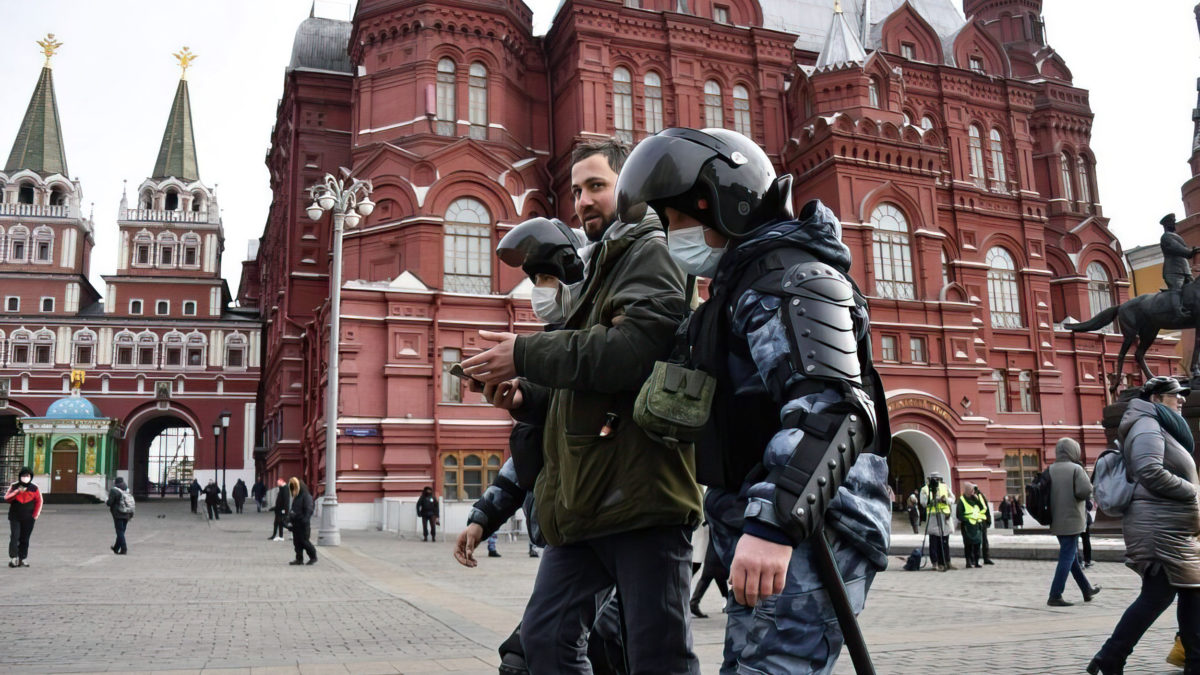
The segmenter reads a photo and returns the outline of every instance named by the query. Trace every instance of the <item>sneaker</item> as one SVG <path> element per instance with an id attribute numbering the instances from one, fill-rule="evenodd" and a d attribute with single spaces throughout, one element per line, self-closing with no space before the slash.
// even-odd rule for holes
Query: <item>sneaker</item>
<path id="1" fill-rule="evenodd" d="M 302 559 L 297 559 L 292 561 L 291 561 L 287 564 L 292 565 L 303 565 L 304 563 Z"/>
<path id="2" fill-rule="evenodd" d="M 306 565 L 312 565 L 316 564 L 318 560 L 314 557 L 307 561 Z"/>
<path id="3" fill-rule="evenodd" d="M 1073 606 L 1073 603 L 1065 600 L 1061 597 L 1052 597 L 1048 599 L 1047 604 L 1048 606 L 1059 607 L 1064 607 Z"/>
<path id="4" fill-rule="evenodd" d="M 278 542 L 280 541 L 284 541 L 284 539 L 282 536 L 278 536 L 273 539 L 273 540 Z"/>
<path id="5" fill-rule="evenodd" d="M 988 559 L 989 560 L 985 560 L 983 564 L 988 565 L 993 565 L 995 564 L 992 560 Z"/>
<path id="6" fill-rule="evenodd" d="M 31 567 L 25 559 L 20 559 L 18 563 L 18 567 Z"/>
<path id="7" fill-rule="evenodd" d="M 1091 561 L 1087 561 L 1084 565 L 1085 568 L 1089 568 L 1093 567 L 1093 562 Z"/>
<path id="8" fill-rule="evenodd" d="M 18 567 L 17 559 L 15 558 L 14 558 L 9 561 L 8 565 L 10 568 L 14 568 Z"/>

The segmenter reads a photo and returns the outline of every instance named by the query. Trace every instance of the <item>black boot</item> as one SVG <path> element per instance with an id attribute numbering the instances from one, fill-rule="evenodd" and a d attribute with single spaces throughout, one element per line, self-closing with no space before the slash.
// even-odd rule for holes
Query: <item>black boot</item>
<path id="1" fill-rule="evenodd" d="M 289 561 L 289 565 L 303 565 L 304 563 L 303 558 L 301 557 L 297 557 L 296 559 L 290 562 Z"/>
<path id="2" fill-rule="evenodd" d="M 1104 661 L 1099 653 L 1089 662 L 1086 670 L 1089 675 L 1123 675 L 1124 662 L 1116 663 L 1109 663 Z"/>

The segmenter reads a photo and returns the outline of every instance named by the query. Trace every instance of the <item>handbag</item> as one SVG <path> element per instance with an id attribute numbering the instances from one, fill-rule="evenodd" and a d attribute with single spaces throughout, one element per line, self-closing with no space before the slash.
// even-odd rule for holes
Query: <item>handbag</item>
<path id="1" fill-rule="evenodd" d="M 643 385 L 634 403 L 633 419 L 651 438 L 673 449 L 682 444 L 693 443 L 698 440 L 709 418 L 717 380 L 705 372 L 674 363 L 659 361 L 654 364 L 651 375 Z"/>

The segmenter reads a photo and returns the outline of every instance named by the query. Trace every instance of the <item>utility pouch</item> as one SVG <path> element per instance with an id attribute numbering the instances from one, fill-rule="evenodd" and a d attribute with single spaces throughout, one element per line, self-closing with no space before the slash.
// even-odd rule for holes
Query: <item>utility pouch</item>
<path id="1" fill-rule="evenodd" d="M 658 360 L 654 366 L 651 375 L 641 388 L 634 405 L 633 416 L 635 422 L 652 438 L 673 449 L 682 444 L 693 443 L 698 440 L 708 420 L 716 387 L 716 379 L 703 371 L 687 368 L 678 364 Z"/>

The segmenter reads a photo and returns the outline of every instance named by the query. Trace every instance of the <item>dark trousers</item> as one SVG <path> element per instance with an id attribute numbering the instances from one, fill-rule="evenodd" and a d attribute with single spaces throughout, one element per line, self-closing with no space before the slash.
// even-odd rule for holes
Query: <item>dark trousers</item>
<path id="1" fill-rule="evenodd" d="M 990 562 L 990 552 L 988 540 L 988 531 L 989 527 L 983 526 L 981 531 L 982 535 L 981 547 L 982 559 Z"/>
<path id="2" fill-rule="evenodd" d="M 546 547 L 522 622 L 522 639 L 530 674 L 591 673 L 582 636 L 596 621 L 596 594 L 615 583 L 620 600 L 623 635 L 630 673 L 700 674 L 699 664 L 693 652 L 687 616 L 691 558 L 690 532 L 685 526 L 651 527 L 566 545 Z"/>
<path id="3" fill-rule="evenodd" d="M 940 536 L 929 534 L 929 555 L 931 564 L 936 565 L 946 565 L 950 562 L 949 545 L 949 535 Z"/>
<path id="4" fill-rule="evenodd" d="M 261 498 L 255 498 L 257 512 L 261 512 L 265 504 L 265 500 Z"/>
<path id="5" fill-rule="evenodd" d="M 243 513 L 244 500 L 235 500 L 235 505 L 236 513 L 240 514 Z"/>
<path id="6" fill-rule="evenodd" d="M 271 538 L 279 537 L 283 537 L 285 532 L 284 521 L 284 516 L 277 512 L 274 517 L 274 523 Z"/>
<path id="7" fill-rule="evenodd" d="M 220 503 L 210 503 L 206 502 L 206 508 L 208 519 L 219 519 L 220 511 Z"/>
<path id="8" fill-rule="evenodd" d="M 127 553 L 128 549 L 125 534 L 130 519 L 114 517 L 114 526 L 116 534 L 116 539 L 114 547 L 118 553 Z"/>
<path id="9" fill-rule="evenodd" d="M 724 567 L 710 538 L 702 568 L 701 577 L 694 590 L 690 601 L 692 605 L 698 605 L 711 582 L 715 581 L 719 592 L 723 598 L 728 598 L 728 589 L 726 580 L 730 574 Z"/>
<path id="10" fill-rule="evenodd" d="M 198 513 L 198 494 L 192 495 L 190 497 L 191 513 Z"/>
<path id="11" fill-rule="evenodd" d="M 317 559 L 317 553 L 315 547 L 309 539 L 310 535 L 310 523 L 293 522 L 292 526 L 294 550 L 295 550 L 296 560 L 302 560 L 306 551 L 311 561 Z"/>
<path id="12" fill-rule="evenodd" d="M 1177 618 L 1179 633 L 1186 654 L 1186 665 L 1189 671 L 1200 665 L 1200 588 L 1176 588 L 1171 586 L 1164 570 L 1159 566 L 1154 573 L 1148 573 L 1143 576 L 1140 594 L 1122 615 L 1111 636 L 1102 647 L 1098 655 L 1105 664 L 1123 664 L 1145 632 L 1170 605 L 1178 593 Z"/>
<path id="13" fill-rule="evenodd" d="M 1090 522 L 1081 536 L 1083 553 L 1083 559 L 1085 564 L 1091 564 L 1092 560 L 1092 549 L 1090 539 Z"/>
<path id="14" fill-rule="evenodd" d="M 1066 580 L 1068 573 L 1073 577 L 1082 592 L 1087 592 L 1092 588 L 1084 573 L 1078 557 L 1078 535 L 1057 536 L 1060 546 L 1060 553 L 1057 567 L 1054 575 L 1050 592 L 1050 598 L 1061 597 L 1065 588 Z"/>
<path id="15" fill-rule="evenodd" d="M 919 533 L 919 514 L 914 513 L 910 513 L 909 516 L 910 524 L 913 530 L 914 535 Z"/>
<path id="16" fill-rule="evenodd" d="M 31 517 L 15 520 L 9 520 L 11 533 L 9 547 L 9 558 L 15 558 L 24 559 L 28 557 L 29 540 L 35 524 L 35 519 Z"/>
<path id="17" fill-rule="evenodd" d="M 422 522 L 423 538 L 428 538 L 431 534 L 434 541 L 436 541 L 436 523 L 433 517 L 422 517 Z"/>

